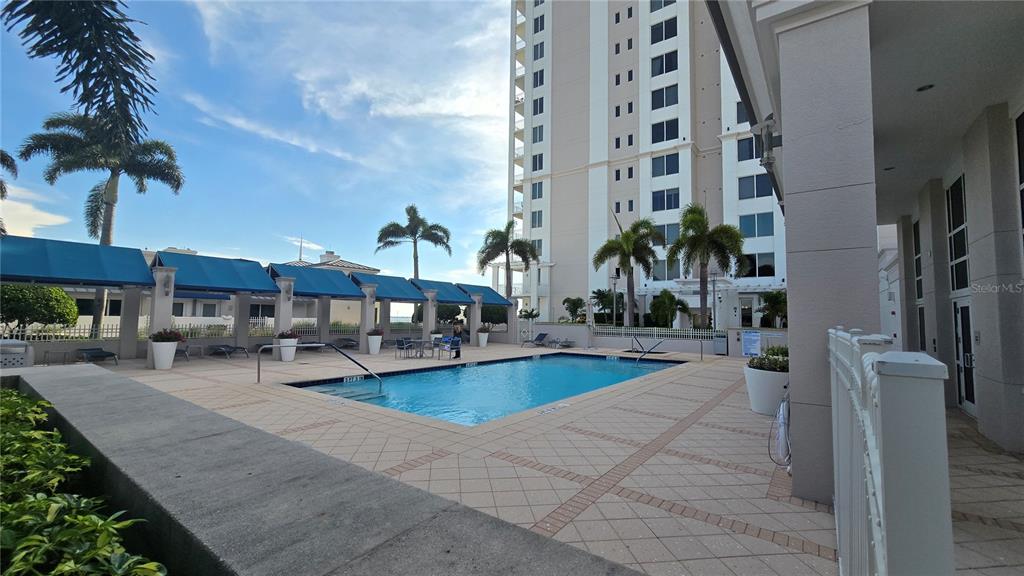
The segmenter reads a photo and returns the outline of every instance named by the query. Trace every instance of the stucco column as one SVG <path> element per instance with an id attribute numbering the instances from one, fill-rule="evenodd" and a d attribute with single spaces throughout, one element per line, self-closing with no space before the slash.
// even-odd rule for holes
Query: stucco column
<path id="1" fill-rule="evenodd" d="M 899 321 L 903 350 L 927 352 L 927 350 L 919 350 L 919 332 L 917 324 L 917 314 L 916 277 L 914 253 L 914 234 L 912 217 L 905 215 L 899 218 L 897 222 L 897 235 L 900 279 L 900 316 Z"/>
<path id="2" fill-rule="evenodd" d="M 322 343 L 328 343 L 331 341 L 330 334 L 330 316 L 332 299 L 328 296 L 321 296 L 317 298 L 316 307 L 316 315 L 317 321 L 318 341 Z"/>
<path id="3" fill-rule="evenodd" d="M 137 286 L 123 286 L 119 334 L 119 357 L 123 359 L 132 359 L 137 357 L 138 344 L 139 319 L 141 307 L 141 288 Z"/>
<path id="4" fill-rule="evenodd" d="M 777 29 L 781 83 L 782 180 L 785 193 L 788 279 L 793 496 L 830 503 L 833 492 L 830 377 L 826 352 L 828 328 L 838 325 L 861 329 L 866 333 L 876 333 L 880 328 L 877 245 L 870 39 L 867 5 Z"/>
<path id="5" fill-rule="evenodd" d="M 474 303 L 468 307 L 469 317 L 470 339 L 470 346 L 478 346 L 478 330 L 481 325 L 483 294 L 471 294 Z"/>
<path id="6" fill-rule="evenodd" d="M 275 335 L 292 327 L 293 319 L 293 304 L 294 278 L 284 277 L 279 277 L 274 280 L 279 288 L 279 292 L 275 298 L 275 305 L 274 328 Z"/>
<path id="7" fill-rule="evenodd" d="M 368 353 L 369 351 L 367 332 L 375 327 L 376 297 L 376 284 L 368 283 L 361 286 L 364 296 L 362 301 L 360 323 L 359 348 L 360 353 Z"/>
<path id="8" fill-rule="evenodd" d="M 437 304 L 436 300 L 437 294 L 437 290 L 422 290 L 422 292 L 427 299 L 427 302 L 423 303 L 422 328 L 422 338 L 429 341 L 431 332 L 436 327 L 437 309 Z"/>
<path id="9" fill-rule="evenodd" d="M 172 327 L 172 309 L 176 268 L 158 266 L 153 268 L 154 284 L 150 301 L 150 325 L 149 330 L 150 334 Z M 147 368 L 153 368 L 152 351 L 152 342 L 147 343 Z"/>
<path id="10" fill-rule="evenodd" d="M 519 321 L 518 315 L 519 305 L 521 301 L 516 298 L 511 299 L 512 305 L 506 308 L 506 321 L 508 333 L 508 342 L 513 344 L 515 343 L 519 343 L 519 329 L 518 325 Z M 591 316 L 591 324 L 592 322 L 592 314 Z"/>
<path id="11" fill-rule="evenodd" d="M 391 316 L 390 312 L 391 308 L 391 300 L 380 300 L 380 317 L 379 322 L 384 332 L 384 340 L 390 339 L 391 335 L 391 328 L 390 324 L 391 320 Z"/>
<path id="12" fill-rule="evenodd" d="M 250 292 L 237 292 L 235 295 L 235 302 L 234 331 L 235 345 L 248 349 L 249 341 L 249 312 L 252 296 Z"/>

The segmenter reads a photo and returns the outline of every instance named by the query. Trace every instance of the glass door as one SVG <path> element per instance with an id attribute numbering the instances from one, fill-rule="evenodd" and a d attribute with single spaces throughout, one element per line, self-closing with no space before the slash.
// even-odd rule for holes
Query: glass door
<path id="1" fill-rule="evenodd" d="M 953 309 L 955 333 L 957 383 L 958 387 L 958 399 L 960 407 L 969 414 L 975 415 L 976 411 L 974 374 L 974 360 L 970 303 L 967 298 L 953 301 Z"/>

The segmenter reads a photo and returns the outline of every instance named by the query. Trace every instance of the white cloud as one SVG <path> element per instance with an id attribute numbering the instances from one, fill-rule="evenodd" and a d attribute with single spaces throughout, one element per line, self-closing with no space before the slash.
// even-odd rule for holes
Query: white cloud
<path id="1" fill-rule="evenodd" d="M 324 246 L 304 238 L 292 236 L 282 235 L 281 237 L 288 243 L 298 247 L 299 246 L 313 250 L 324 250 Z"/>
<path id="2" fill-rule="evenodd" d="M 61 225 L 71 221 L 68 217 L 58 214 L 51 213 L 36 207 L 33 202 L 43 202 L 47 201 L 45 196 L 26 189 L 8 184 L 8 197 L 0 203 L 0 214 L 8 233 L 12 235 L 34 237 L 37 228 Z"/>

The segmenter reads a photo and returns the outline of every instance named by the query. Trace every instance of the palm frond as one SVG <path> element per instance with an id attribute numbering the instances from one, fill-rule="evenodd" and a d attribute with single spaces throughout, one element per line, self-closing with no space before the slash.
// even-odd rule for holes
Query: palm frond
<path id="1" fill-rule="evenodd" d="M 420 232 L 419 238 L 427 242 L 443 249 L 444 249 L 450 257 L 452 253 L 449 243 L 451 234 L 447 228 L 438 224 L 427 224 Z"/>
<path id="2" fill-rule="evenodd" d="M 184 185 L 184 176 L 177 163 L 167 158 L 156 156 L 129 157 L 122 165 L 120 169 L 134 181 L 138 193 L 145 193 L 147 188 L 146 181 L 151 180 L 163 183 L 169 187 L 173 193 L 177 194 Z"/>
<path id="3" fill-rule="evenodd" d="M 0 166 L 13 177 L 17 179 L 18 173 L 17 165 L 14 158 L 9 153 L 4 150 L 0 149 Z"/>
<path id="4" fill-rule="evenodd" d="M 103 224 L 105 192 L 107 181 L 103 180 L 93 187 L 86 198 L 83 215 L 87 229 L 87 233 L 92 238 L 99 239 Z"/>
<path id="5" fill-rule="evenodd" d="M 536 249 L 532 243 L 524 239 L 516 239 L 509 243 L 509 250 L 523 263 L 524 271 L 529 270 L 531 260 L 539 263 L 539 255 Z"/>
<path id="6" fill-rule="evenodd" d="M 602 265 L 614 259 L 621 260 L 622 256 L 625 251 L 621 239 L 609 239 L 599 247 L 592 257 L 592 264 L 595 270 L 599 270 Z"/>
<path id="7" fill-rule="evenodd" d="M 404 226 L 396 222 L 392 221 L 381 228 L 378 233 L 377 243 L 382 245 L 386 242 L 394 242 L 396 246 L 398 243 L 412 241 L 408 233 Z"/>

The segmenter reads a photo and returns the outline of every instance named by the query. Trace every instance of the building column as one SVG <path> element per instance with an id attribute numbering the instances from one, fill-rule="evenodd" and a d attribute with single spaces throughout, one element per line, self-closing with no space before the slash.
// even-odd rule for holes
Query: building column
<path id="1" fill-rule="evenodd" d="M 376 301 L 376 284 L 369 283 L 361 285 L 364 296 L 362 301 L 360 322 L 359 349 L 360 353 L 369 353 L 368 339 L 367 332 L 375 327 Z"/>
<path id="2" fill-rule="evenodd" d="M 391 300 L 380 300 L 380 317 L 379 322 L 384 332 L 384 339 L 387 340 L 391 338 L 391 328 L 390 324 L 391 320 L 391 313 L 390 315 L 391 304 Z"/>
<path id="3" fill-rule="evenodd" d="M 274 328 L 275 335 L 281 332 L 292 328 L 293 318 L 293 304 L 294 278 L 284 277 L 277 277 L 275 281 L 279 289 L 279 291 L 275 298 L 275 305 Z"/>
<path id="4" fill-rule="evenodd" d="M 432 330 L 436 327 L 437 319 L 437 290 L 421 290 L 428 301 L 422 304 L 423 308 L 422 321 L 422 339 L 426 340 L 430 340 Z"/>
<path id="5" fill-rule="evenodd" d="M 920 338 L 917 320 L 916 270 L 915 266 L 913 220 L 909 215 L 899 217 L 897 224 L 897 233 L 900 282 L 900 305 L 899 316 L 900 330 L 903 340 L 903 350 L 910 351 L 918 351 Z M 919 350 L 926 353 L 928 350 Z"/>
<path id="6" fill-rule="evenodd" d="M 234 330 L 235 346 L 242 347 L 248 349 L 249 341 L 249 312 L 252 296 L 250 292 L 237 292 L 235 295 L 235 303 L 236 307 L 234 321 Z"/>
<path id="7" fill-rule="evenodd" d="M 508 343 L 512 344 L 519 343 L 518 312 L 520 301 L 519 299 L 514 298 L 511 300 L 512 305 L 506 308 L 506 318 L 507 332 L 509 336 Z M 593 326 L 593 314 L 591 305 L 588 299 L 588 310 L 589 326 Z"/>
<path id="8" fill-rule="evenodd" d="M 939 178 L 928 181 L 918 197 L 923 247 L 922 252 L 925 318 L 925 336 L 928 347 L 927 352 L 951 368 L 945 386 L 947 407 L 957 408 L 957 392 L 954 333 L 951 297 L 951 283 L 949 263 L 949 248 L 947 239 L 946 208 L 945 191 Z"/>
<path id="9" fill-rule="evenodd" d="M 139 320 L 141 307 L 141 288 L 137 286 L 123 286 L 119 334 L 120 343 L 119 348 L 119 358 L 124 359 L 132 359 L 137 357 L 138 347 Z"/>
<path id="10" fill-rule="evenodd" d="M 316 307 L 316 311 L 318 338 L 319 342 L 327 344 L 331 341 L 330 334 L 330 316 L 332 299 L 328 296 L 321 296 L 317 298 Z"/>
<path id="11" fill-rule="evenodd" d="M 470 346 L 478 346 L 478 330 L 481 324 L 483 294 L 470 294 L 474 304 L 468 307 L 469 317 L 470 339 Z"/>
<path id="12" fill-rule="evenodd" d="M 172 328 L 172 314 L 175 278 L 176 268 L 158 266 L 153 268 L 153 273 L 155 284 L 152 290 L 150 302 L 150 325 L 149 330 L 150 334 L 166 329 Z M 147 368 L 153 368 L 152 341 L 147 342 Z"/>
<path id="13" fill-rule="evenodd" d="M 785 191 L 789 316 L 792 472 L 793 496 L 830 503 L 833 493 L 833 471 L 830 381 L 827 352 L 827 330 L 837 324 L 875 334 L 880 329 L 873 126 L 869 21 L 867 5 L 851 9 L 836 5 L 836 10 L 813 21 L 802 21 L 788 28 L 777 28 L 781 82 L 781 113 L 784 160 L 781 166 Z"/>

